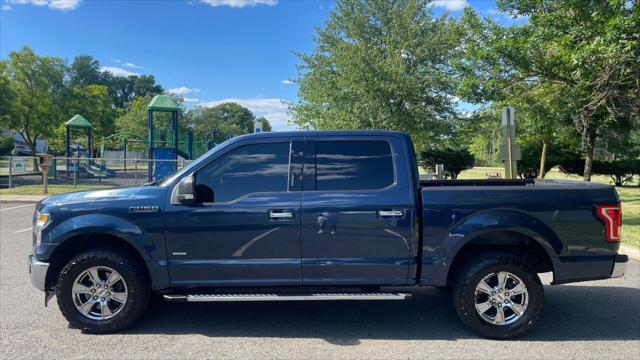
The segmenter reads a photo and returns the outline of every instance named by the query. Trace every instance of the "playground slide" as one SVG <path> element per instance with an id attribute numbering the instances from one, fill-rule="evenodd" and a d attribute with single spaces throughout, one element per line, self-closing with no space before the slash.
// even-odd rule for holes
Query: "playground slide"
<path id="1" fill-rule="evenodd" d="M 86 172 L 96 177 L 115 177 L 116 175 L 115 171 L 106 167 L 106 166 L 99 164 L 91 160 L 86 163 L 82 165 L 82 166 Z"/>

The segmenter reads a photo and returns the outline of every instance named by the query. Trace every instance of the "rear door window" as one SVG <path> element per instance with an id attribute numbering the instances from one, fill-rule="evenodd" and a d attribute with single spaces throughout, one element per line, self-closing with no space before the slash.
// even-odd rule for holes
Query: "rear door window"
<path id="1" fill-rule="evenodd" d="M 390 145 L 385 141 L 315 141 L 316 165 L 316 190 L 320 191 L 335 190 L 376 190 L 386 188 L 394 183 L 394 168 Z"/>

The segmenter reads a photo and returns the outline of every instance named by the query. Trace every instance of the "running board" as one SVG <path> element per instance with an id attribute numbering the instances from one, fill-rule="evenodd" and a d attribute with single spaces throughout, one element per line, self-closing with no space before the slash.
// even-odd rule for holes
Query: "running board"
<path id="1" fill-rule="evenodd" d="M 304 301 L 337 300 L 406 300 L 412 297 L 411 293 L 380 293 L 321 293 L 299 294 L 216 294 L 164 295 L 165 300 L 173 302 L 229 302 L 252 301 Z"/>

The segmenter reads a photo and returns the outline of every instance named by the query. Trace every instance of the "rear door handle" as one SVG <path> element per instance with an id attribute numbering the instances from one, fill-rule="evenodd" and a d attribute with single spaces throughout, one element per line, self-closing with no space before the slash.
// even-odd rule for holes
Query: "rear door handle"
<path id="1" fill-rule="evenodd" d="M 401 217 L 404 215 L 404 211 L 400 209 L 390 209 L 386 210 L 378 210 L 378 216 L 381 217 Z"/>
<path id="2" fill-rule="evenodd" d="M 270 219 L 275 220 L 282 220 L 293 219 L 294 215 L 293 214 L 293 210 L 270 210 L 268 211 L 269 217 Z"/>

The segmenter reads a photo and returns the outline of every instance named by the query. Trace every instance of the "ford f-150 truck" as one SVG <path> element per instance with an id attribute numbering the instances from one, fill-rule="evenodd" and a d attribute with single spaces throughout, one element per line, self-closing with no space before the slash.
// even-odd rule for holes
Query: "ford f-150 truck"
<path id="1" fill-rule="evenodd" d="M 320 131 L 249 134 L 226 141 L 166 179 L 138 187 L 79 192 L 48 197 L 38 204 L 33 218 L 33 254 L 28 257 L 32 284 L 45 292 L 45 304 L 55 294 L 61 312 L 73 326 L 92 333 L 115 332 L 133 323 L 144 311 L 153 292 L 167 300 L 191 302 L 331 300 L 402 300 L 410 298 L 412 290 L 424 285 L 449 288 L 455 309 L 467 327 L 484 337 L 510 338 L 527 332 L 539 318 L 543 304 L 543 287 L 537 273 L 553 272 L 553 285 L 622 276 L 627 257 L 618 253 L 622 217 L 619 198 L 613 186 L 579 182 L 516 180 L 448 180 L 420 181 L 412 140 L 404 132 L 374 131 Z"/>

